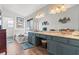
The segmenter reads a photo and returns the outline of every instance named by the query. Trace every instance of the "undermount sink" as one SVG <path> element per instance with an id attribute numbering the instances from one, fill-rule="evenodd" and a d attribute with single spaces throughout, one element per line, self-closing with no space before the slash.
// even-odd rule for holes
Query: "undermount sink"
<path id="1" fill-rule="evenodd" d="M 74 36 L 79 36 L 79 32 L 77 31 L 76 31 L 71 34 Z"/>
<path id="2" fill-rule="evenodd" d="M 79 36 L 79 35 L 73 35 L 75 36 Z"/>

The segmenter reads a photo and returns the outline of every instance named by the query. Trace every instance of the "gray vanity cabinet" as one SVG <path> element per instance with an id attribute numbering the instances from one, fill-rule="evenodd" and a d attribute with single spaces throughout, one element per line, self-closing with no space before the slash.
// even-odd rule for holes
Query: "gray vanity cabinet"
<path id="1" fill-rule="evenodd" d="M 48 54 L 55 55 L 79 55 L 79 40 L 71 38 L 68 38 L 56 36 L 47 35 L 36 33 L 29 32 L 28 34 L 28 38 L 29 42 L 33 44 L 33 45 L 37 45 L 40 41 L 42 39 L 48 40 L 47 41 L 47 46 Z"/>
<path id="2" fill-rule="evenodd" d="M 72 40 L 68 38 L 63 38 L 63 37 L 56 37 L 56 36 L 52 36 L 51 39 L 48 39 L 48 52 L 49 54 L 56 54 L 56 55 L 76 55 L 79 54 L 79 48 L 78 47 L 76 47 L 79 44 L 77 43 L 78 41 L 73 41 L 73 39 Z M 76 44 L 74 44 L 76 42 Z M 75 46 L 74 46 L 75 45 Z"/>

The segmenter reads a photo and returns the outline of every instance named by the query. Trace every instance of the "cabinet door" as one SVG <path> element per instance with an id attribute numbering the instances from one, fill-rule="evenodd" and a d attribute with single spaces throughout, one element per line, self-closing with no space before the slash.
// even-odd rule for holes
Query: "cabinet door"
<path id="1" fill-rule="evenodd" d="M 63 54 L 66 55 L 75 55 L 76 53 L 76 47 L 68 45 L 63 45 L 64 49 L 63 47 Z"/>
<path id="2" fill-rule="evenodd" d="M 29 32 L 28 35 L 28 42 L 31 43 L 32 43 L 32 33 Z"/>
<path id="3" fill-rule="evenodd" d="M 74 46 L 78 46 L 79 48 L 79 40 L 71 39 L 69 39 L 69 44 Z"/>
<path id="4" fill-rule="evenodd" d="M 62 43 L 55 41 L 56 39 L 56 37 L 50 37 L 52 38 L 48 40 L 48 52 L 51 53 L 58 55 L 62 55 L 63 53 L 63 48 Z M 58 38 L 57 37 L 57 39 L 58 39 Z"/>
<path id="5" fill-rule="evenodd" d="M 56 42 L 54 41 L 48 40 L 47 48 L 49 53 L 54 54 L 56 54 Z"/>
<path id="6" fill-rule="evenodd" d="M 35 40 L 35 35 L 33 33 L 31 40 L 31 42 L 34 46 L 36 41 Z"/>
<path id="7" fill-rule="evenodd" d="M 56 55 L 62 55 L 63 53 L 63 44 L 58 42 L 57 41 L 56 48 Z"/>
<path id="8" fill-rule="evenodd" d="M 76 55 L 79 55 L 79 47 L 76 47 Z"/>
<path id="9" fill-rule="evenodd" d="M 55 41 L 51 41 L 51 43 L 49 40 L 48 47 L 48 52 L 54 54 L 58 55 L 62 55 L 63 53 L 63 44 Z"/>

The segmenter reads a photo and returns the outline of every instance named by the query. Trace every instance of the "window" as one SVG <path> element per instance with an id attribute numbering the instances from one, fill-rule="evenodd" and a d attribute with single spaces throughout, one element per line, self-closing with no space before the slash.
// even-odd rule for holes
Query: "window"
<path id="1" fill-rule="evenodd" d="M 29 31 L 33 30 L 33 19 L 29 19 L 28 21 L 27 19 L 27 26 L 28 30 L 31 30 Z"/>
<path id="2" fill-rule="evenodd" d="M 8 20 L 8 28 L 13 28 L 13 20 Z"/>

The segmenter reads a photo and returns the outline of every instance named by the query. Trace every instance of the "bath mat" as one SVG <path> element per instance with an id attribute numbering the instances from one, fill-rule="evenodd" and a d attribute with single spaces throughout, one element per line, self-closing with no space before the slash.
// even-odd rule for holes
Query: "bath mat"
<path id="1" fill-rule="evenodd" d="M 27 42 L 23 42 L 25 43 L 21 43 L 21 45 L 25 51 L 27 49 L 33 48 L 33 45 Z"/>

